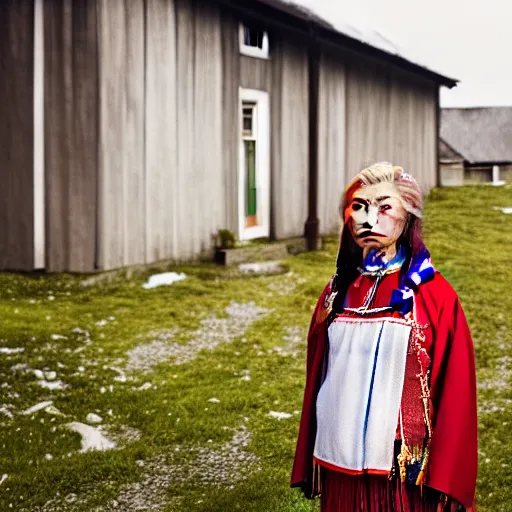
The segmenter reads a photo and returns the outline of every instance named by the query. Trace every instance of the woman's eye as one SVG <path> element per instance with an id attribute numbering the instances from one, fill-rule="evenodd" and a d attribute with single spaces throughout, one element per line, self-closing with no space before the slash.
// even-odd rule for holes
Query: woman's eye
<path id="1" fill-rule="evenodd" d="M 353 207 L 353 210 L 357 211 L 361 209 L 362 207 L 362 205 L 358 203 L 354 203 L 356 204 L 353 204 L 352 209 Z"/>
<path id="2" fill-rule="evenodd" d="M 380 211 L 385 211 L 391 209 L 391 206 L 389 205 L 383 205 L 380 207 Z"/>

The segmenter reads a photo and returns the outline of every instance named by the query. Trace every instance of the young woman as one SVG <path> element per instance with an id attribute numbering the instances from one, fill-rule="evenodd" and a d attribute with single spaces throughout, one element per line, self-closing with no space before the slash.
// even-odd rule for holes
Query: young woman
<path id="1" fill-rule="evenodd" d="M 321 495 L 321 512 L 410 512 L 473 511 L 477 468 L 477 424 L 474 349 L 469 330 L 457 295 L 448 283 L 433 267 L 421 236 L 422 196 L 417 182 L 399 167 L 380 162 L 364 170 L 347 186 L 340 209 L 343 222 L 336 272 L 320 297 L 313 315 L 308 337 L 307 372 L 303 407 L 291 485 L 302 489 L 307 498 Z"/>

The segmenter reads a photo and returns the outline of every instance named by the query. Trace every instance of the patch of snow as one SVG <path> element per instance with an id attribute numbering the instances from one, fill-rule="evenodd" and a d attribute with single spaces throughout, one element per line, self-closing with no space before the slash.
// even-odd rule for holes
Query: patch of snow
<path id="1" fill-rule="evenodd" d="M 48 408 L 48 407 L 53 405 L 53 401 L 43 401 L 21 412 L 22 415 L 30 415 L 40 410 Z"/>
<path id="2" fill-rule="evenodd" d="M 103 435 L 103 434 L 99 429 L 79 422 L 72 422 L 66 425 L 69 429 L 78 433 L 82 436 L 81 447 L 80 452 L 86 452 L 92 450 L 104 451 L 115 448 L 116 444 Z"/>
<path id="3" fill-rule="evenodd" d="M 38 369 L 34 369 L 33 372 L 33 373 L 36 377 L 36 378 L 41 380 L 45 378 L 43 371 L 42 371 Z"/>
<path id="4" fill-rule="evenodd" d="M 122 369 L 115 367 L 110 367 L 111 370 L 116 372 L 117 374 L 118 372 L 118 376 L 114 377 L 114 380 L 118 382 L 124 383 L 127 381 L 127 377 L 125 373 Z"/>
<path id="5" fill-rule="evenodd" d="M 207 400 L 210 403 L 220 403 L 220 400 L 214 397 L 211 398 Z"/>
<path id="6" fill-rule="evenodd" d="M 53 459 L 53 456 L 50 454 L 46 454 L 45 456 L 45 460 L 49 461 Z"/>
<path id="7" fill-rule="evenodd" d="M 79 335 L 83 335 L 87 337 L 91 336 L 90 335 L 89 331 L 83 329 L 79 327 L 76 327 L 72 329 L 72 332 Z"/>
<path id="8" fill-rule="evenodd" d="M 86 421 L 89 423 L 101 423 L 103 420 L 104 419 L 100 416 L 94 413 L 89 413 L 86 418 Z"/>
<path id="9" fill-rule="evenodd" d="M 46 378 L 47 380 L 52 381 L 56 379 L 57 375 L 57 373 L 55 371 L 45 372 Z"/>
<path id="10" fill-rule="evenodd" d="M 266 262 L 244 263 L 239 265 L 238 270 L 243 273 L 252 274 L 262 274 L 264 275 L 280 273 L 284 270 L 279 261 L 264 261 Z"/>
<path id="11" fill-rule="evenodd" d="M 24 352 L 25 348 L 20 347 L 18 348 L 0 347 L 0 354 L 11 354 L 20 353 Z"/>
<path id="12" fill-rule="evenodd" d="M 152 384 L 149 382 L 147 382 L 145 383 L 139 387 L 138 388 L 134 387 L 133 389 L 137 391 L 143 391 L 148 390 L 152 388 Z"/>
<path id="13" fill-rule="evenodd" d="M 102 327 L 108 324 L 108 320 L 104 319 L 103 319 L 101 320 L 100 320 L 96 322 L 96 326 L 101 327 Z"/>
<path id="14" fill-rule="evenodd" d="M 10 419 L 12 419 L 15 417 L 14 416 L 10 409 L 13 409 L 13 406 L 8 404 L 2 404 L 0 407 L 0 413 L 4 414 L 6 416 Z"/>
<path id="15" fill-rule="evenodd" d="M 65 384 L 60 380 L 55 381 L 39 380 L 38 383 L 41 387 L 51 390 L 62 390 L 64 389 L 68 386 Z"/>
<path id="16" fill-rule="evenodd" d="M 512 207 L 494 207 L 495 211 L 496 210 L 502 211 L 505 214 L 512 214 Z"/>
<path id="17" fill-rule="evenodd" d="M 145 289 L 152 289 L 161 286 L 167 285 L 171 285 L 175 283 L 183 280 L 187 278 L 187 275 L 183 273 L 169 272 L 161 273 L 150 276 L 147 282 L 141 286 Z"/>
<path id="18" fill-rule="evenodd" d="M 8 479 L 8 475 L 7 474 L 3 474 L 1 478 L 0 479 L 0 485 L 5 481 Z"/>
<path id="19" fill-rule="evenodd" d="M 52 334 L 51 337 L 51 339 L 55 341 L 60 340 L 64 340 L 68 339 L 67 336 L 62 335 L 58 334 Z"/>
<path id="20" fill-rule="evenodd" d="M 85 367 L 81 366 L 77 368 L 78 372 L 83 373 L 86 371 Z"/>
<path id="21" fill-rule="evenodd" d="M 30 369 L 27 363 L 19 363 L 17 364 L 12 366 L 11 369 L 12 372 L 17 373 L 18 371 L 23 372 L 29 371 Z"/>
<path id="22" fill-rule="evenodd" d="M 45 408 L 45 412 L 52 415 L 65 416 L 63 413 L 58 410 L 55 406 L 51 405 Z"/>
<path id="23" fill-rule="evenodd" d="M 292 414 L 282 412 L 270 411 L 268 415 L 279 420 L 284 419 L 288 419 L 292 417 Z"/>

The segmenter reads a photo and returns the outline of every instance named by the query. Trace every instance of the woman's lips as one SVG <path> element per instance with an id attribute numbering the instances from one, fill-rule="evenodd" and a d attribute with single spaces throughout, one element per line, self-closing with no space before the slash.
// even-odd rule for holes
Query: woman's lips
<path id="1" fill-rule="evenodd" d="M 359 238 L 364 239 L 362 238 L 367 238 L 371 237 L 374 238 L 378 237 L 382 237 L 383 235 L 376 233 L 373 232 L 369 230 L 366 230 L 357 235 L 358 237 Z"/>

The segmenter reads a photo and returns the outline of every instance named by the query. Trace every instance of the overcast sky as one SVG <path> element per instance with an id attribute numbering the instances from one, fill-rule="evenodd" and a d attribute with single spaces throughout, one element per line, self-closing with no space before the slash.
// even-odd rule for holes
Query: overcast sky
<path id="1" fill-rule="evenodd" d="M 459 86 L 451 90 L 443 88 L 441 99 L 442 107 L 512 105 L 512 0 L 311 0 L 293 0 L 316 12 L 335 25 L 351 24 L 358 28 L 369 30 L 373 28 L 392 41 L 403 51 L 404 56 L 450 77 L 460 80 Z"/>

